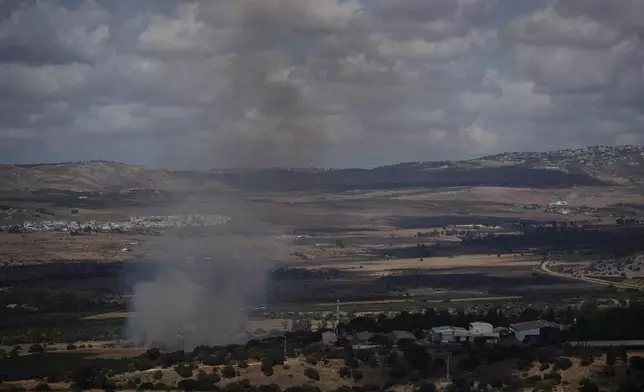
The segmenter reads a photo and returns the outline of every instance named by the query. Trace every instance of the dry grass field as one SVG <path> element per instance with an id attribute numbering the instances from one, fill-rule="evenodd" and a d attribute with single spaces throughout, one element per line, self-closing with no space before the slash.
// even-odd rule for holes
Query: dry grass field
<path id="1" fill-rule="evenodd" d="M 334 268 L 342 270 L 354 270 L 358 268 L 364 273 L 375 275 L 383 275 L 393 271 L 415 270 L 416 271 L 451 268 L 459 269 L 466 268 L 493 268 L 516 267 L 526 267 L 531 268 L 540 264 L 542 256 L 530 255 L 515 257 L 511 255 L 504 255 L 500 257 L 493 255 L 462 255 L 451 257 L 433 257 L 422 259 L 417 258 L 409 259 L 400 259 L 386 260 L 342 263 L 342 262 L 331 263 L 324 265 L 317 265 L 317 267 L 324 268 Z"/>

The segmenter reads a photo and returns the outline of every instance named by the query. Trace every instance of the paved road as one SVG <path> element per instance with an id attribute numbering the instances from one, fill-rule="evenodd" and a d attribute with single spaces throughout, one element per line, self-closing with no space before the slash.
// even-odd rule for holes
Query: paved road
<path id="1" fill-rule="evenodd" d="M 562 277 L 563 278 L 581 281 L 608 286 L 611 285 L 618 288 L 630 288 L 639 289 L 639 287 L 635 285 L 624 283 L 613 282 L 600 279 L 596 278 L 586 277 L 579 277 L 568 274 L 561 273 L 554 271 L 549 268 L 550 261 L 545 261 L 540 264 L 539 269 L 543 272 L 552 276 Z"/>

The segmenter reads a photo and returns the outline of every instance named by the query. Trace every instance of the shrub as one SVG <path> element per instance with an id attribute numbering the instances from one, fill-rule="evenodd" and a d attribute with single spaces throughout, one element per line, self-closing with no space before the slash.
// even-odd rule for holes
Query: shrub
<path id="1" fill-rule="evenodd" d="M 196 381 L 192 379 L 183 379 L 178 382 L 177 387 L 179 389 L 185 391 L 196 391 L 198 386 Z"/>
<path id="2" fill-rule="evenodd" d="M 378 368 L 379 364 L 379 362 L 377 356 L 373 355 L 368 359 L 367 364 L 372 368 Z"/>
<path id="3" fill-rule="evenodd" d="M 547 381 L 541 381 L 534 386 L 533 391 L 534 392 L 542 391 L 543 392 L 550 392 L 553 390 L 553 386 L 551 382 Z"/>
<path id="4" fill-rule="evenodd" d="M 158 391 L 162 391 L 169 390 L 172 388 L 170 386 L 162 382 L 158 382 L 154 384 L 154 390 Z"/>
<path id="5" fill-rule="evenodd" d="M 248 368 L 248 364 L 245 360 L 241 360 L 240 362 L 239 360 L 238 367 L 244 369 Z"/>
<path id="6" fill-rule="evenodd" d="M 184 378 L 188 378 L 192 376 L 192 374 L 193 370 L 191 366 L 183 364 L 180 364 L 174 368 L 175 372 L 181 377 Z"/>
<path id="7" fill-rule="evenodd" d="M 563 357 L 558 357 L 555 362 L 555 369 L 560 370 L 566 370 L 572 367 L 572 362 L 569 358 Z"/>
<path id="8" fill-rule="evenodd" d="M 320 378 L 319 373 L 316 369 L 309 367 L 304 370 L 304 374 L 305 376 L 314 380 L 319 380 Z"/>
<path id="9" fill-rule="evenodd" d="M 232 382 L 225 386 L 223 390 L 226 392 L 243 392 L 244 390 L 244 388 L 240 383 L 236 382 Z"/>
<path id="10" fill-rule="evenodd" d="M 395 379 L 399 379 L 404 378 L 407 374 L 407 370 L 403 367 L 395 367 L 390 369 L 388 373 L 389 373 L 390 377 L 391 377 Z"/>
<path id="11" fill-rule="evenodd" d="M 47 383 L 41 382 L 37 384 L 34 389 L 36 391 L 48 391 L 51 389 L 49 385 Z"/>
<path id="12" fill-rule="evenodd" d="M 539 369 L 540 371 L 544 371 L 549 369 L 550 368 L 550 364 L 548 363 L 541 363 Z"/>
<path id="13" fill-rule="evenodd" d="M 580 382 L 579 391 L 580 392 L 600 392 L 599 387 L 595 384 L 589 379 L 585 379 Z"/>
<path id="14" fill-rule="evenodd" d="M 554 371 L 544 375 L 544 380 L 548 380 L 553 382 L 556 385 L 560 384 L 562 380 L 562 377 L 558 372 Z"/>
<path id="15" fill-rule="evenodd" d="M 344 366 L 339 369 L 339 375 L 343 378 L 349 378 L 351 374 L 351 372 L 349 368 L 345 366 Z"/>
<path id="16" fill-rule="evenodd" d="M 45 350 L 43 346 L 37 343 L 31 345 L 28 350 L 29 353 L 43 353 Z"/>
<path id="17" fill-rule="evenodd" d="M 71 343 L 69 344 L 68 344 L 66 348 L 68 349 L 66 350 L 76 350 L 77 348 L 77 346 Z"/>
<path id="18" fill-rule="evenodd" d="M 152 382 L 143 382 L 145 383 L 141 383 L 138 388 L 140 390 L 153 390 L 154 388 L 154 386 Z"/>
<path id="19" fill-rule="evenodd" d="M 591 358 L 585 357 L 587 358 L 583 358 L 580 362 L 580 365 L 586 367 L 592 364 L 593 360 Z"/>
<path id="20" fill-rule="evenodd" d="M 305 358 L 306 363 L 308 363 L 314 366 L 317 365 L 320 359 L 318 355 L 307 355 Z"/>
<path id="21" fill-rule="evenodd" d="M 153 373 L 154 380 L 161 380 L 163 377 L 163 372 L 160 370 L 158 370 Z"/>
<path id="22" fill-rule="evenodd" d="M 352 358 L 346 358 L 344 363 L 346 364 L 344 365 L 352 369 L 355 369 L 359 367 L 359 363 L 358 362 L 355 358 L 351 357 Z"/>
<path id="23" fill-rule="evenodd" d="M 363 372 L 359 370 L 354 369 L 352 372 L 352 376 L 355 381 L 359 381 L 363 379 Z"/>
<path id="24" fill-rule="evenodd" d="M 414 392 L 436 392 L 437 388 L 435 384 L 431 382 L 422 382 L 415 390 Z"/>
<path id="25" fill-rule="evenodd" d="M 228 365 L 224 367 L 221 372 L 222 373 L 222 377 L 227 378 L 232 378 L 236 376 L 236 374 L 235 370 L 232 366 Z"/>

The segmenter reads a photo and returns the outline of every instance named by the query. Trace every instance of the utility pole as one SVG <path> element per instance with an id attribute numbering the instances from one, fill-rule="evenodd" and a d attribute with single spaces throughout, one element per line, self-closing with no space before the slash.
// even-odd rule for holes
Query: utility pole
<path id="1" fill-rule="evenodd" d="M 452 353 L 449 352 L 445 353 L 433 353 L 433 355 L 437 357 L 441 357 L 445 359 L 446 371 L 446 380 L 449 381 L 450 379 L 450 364 L 451 354 Z"/>
<path id="2" fill-rule="evenodd" d="M 284 350 L 283 356 L 285 361 L 287 357 L 287 339 L 286 332 L 284 333 L 283 348 L 283 352 Z"/>
<path id="3" fill-rule="evenodd" d="M 336 329 L 336 335 L 339 334 L 340 315 L 340 302 L 338 299 L 336 302 Z"/>

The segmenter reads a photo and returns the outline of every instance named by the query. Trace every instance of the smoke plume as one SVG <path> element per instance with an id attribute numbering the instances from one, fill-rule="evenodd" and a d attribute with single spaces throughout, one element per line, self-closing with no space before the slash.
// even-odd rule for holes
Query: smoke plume
<path id="1" fill-rule="evenodd" d="M 212 56 L 221 67 L 222 83 L 217 84 L 217 95 L 209 109 L 211 129 L 201 132 L 198 137 L 187 137 L 169 148 L 161 164 L 196 168 L 223 167 L 302 167 L 317 163 L 333 136 L 330 120 L 336 125 L 353 110 L 360 110 L 360 98 L 338 87 L 340 81 L 355 83 L 367 91 L 371 82 L 384 80 L 395 89 L 400 89 L 389 73 L 373 67 L 364 55 L 353 56 L 354 45 L 360 45 L 363 54 L 367 40 L 354 18 L 358 7 L 356 1 L 314 0 L 212 0 L 189 3 L 197 18 L 208 19 L 226 40 L 213 42 Z M 144 337 L 146 342 L 172 342 L 178 333 L 186 337 L 186 344 L 229 342 L 234 334 L 238 336 L 245 316 L 241 309 L 252 303 L 258 304 L 267 282 L 268 260 L 282 251 L 281 246 L 264 237 L 251 235 L 252 241 L 264 241 L 247 254 L 239 254 L 250 238 L 242 239 L 235 245 L 235 238 L 217 238 L 216 252 L 208 262 L 203 257 L 188 261 L 185 256 L 196 253 L 189 244 L 169 242 L 166 246 L 184 248 L 177 254 L 175 263 L 163 263 L 156 279 L 137 285 L 132 304 L 134 314 L 129 325 L 132 336 Z M 259 221 L 253 214 L 240 214 L 246 207 L 230 203 L 222 214 L 232 216 L 233 224 L 253 228 Z M 337 75 L 332 77 L 319 70 L 336 63 Z M 384 104 L 392 98 L 379 96 Z M 345 104 L 352 101 L 356 104 L 347 109 Z"/>

